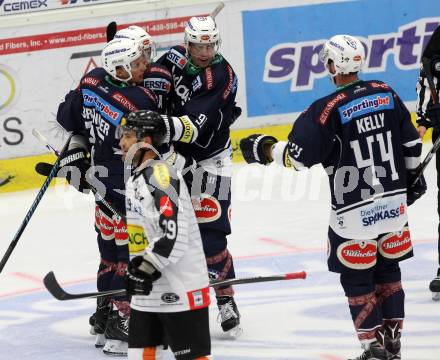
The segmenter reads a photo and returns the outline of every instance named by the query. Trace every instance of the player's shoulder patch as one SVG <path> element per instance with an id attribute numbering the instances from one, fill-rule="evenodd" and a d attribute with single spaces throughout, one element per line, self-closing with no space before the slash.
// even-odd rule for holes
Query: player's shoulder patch
<path id="1" fill-rule="evenodd" d="M 168 52 L 166 56 L 166 59 L 179 68 L 182 69 L 186 66 L 187 60 L 187 59 L 184 53 L 181 53 L 180 49 L 181 48 L 176 46 L 176 47 L 171 48 Z"/>
<path id="2" fill-rule="evenodd" d="M 323 107 L 320 113 L 318 118 L 318 122 L 322 125 L 325 125 L 332 112 L 339 103 L 346 99 L 347 99 L 348 95 L 343 92 L 339 92 L 337 93 L 332 95 L 327 98 L 323 105 Z"/>
<path id="3" fill-rule="evenodd" d="M 381 89 L 390 90 L 391 88 L 389 85 L 381 81 L 377 80 L 370 80 L 372 81 L 368 81 L 367 83 L 371 88 L 376 89 Z"/>
<path id="4" fill-rule="evenodd" d="M 169 188 L 170 186 L 174 186 L 177 179 L 177 175 L 175 171 L 167 162 L 163 161 L 159 161 L 155 160 L 151 165 L 146 167 L 143 172 L 145 180 L 147 184 L 151 185 L 155 188 L 165 190 Z"/>

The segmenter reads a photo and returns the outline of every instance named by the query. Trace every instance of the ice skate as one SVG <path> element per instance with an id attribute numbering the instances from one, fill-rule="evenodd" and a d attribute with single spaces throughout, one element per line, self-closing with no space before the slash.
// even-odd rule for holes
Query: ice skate
<path id="1" fill-rule="evenodd" d="M 89 323 L 91 326 L 90 330 L 90 334 L 96 335 L 95 347 L 100 348 L 98 347 L 103 347 L 105 343 L 105 339 L 104 334 L 108 317 L 111 307 L 109 303 L 108 299 L 98 298 L 97 301 L 97 305 L 95 313 L 89 318 Z"/>
<path id="2" fill-rule="evenodd" d="M 387 360 L 394 359 L 394 356 L 393 358 L 389 357 L 392 356 L 385 348 L 384 346 L 377 341 L 371 343 L 368 349 L 365 350 L 359 357 L 347 359 L 350 360 Z M 401 358 L 396 358 L 399 359 Z"/>
<path id="3" fill-rule="evenodd" d="M 229 336 L 234 338 L 238 337 L 242 334 L 243 330 L 240 324 L 240 315 L 233 297 L 229 296 L 217 296 L 217 305 L 219 309 L 218 320 L 221 324 L 222 330 Z"/>
<path id="4" fill-rule="evenodd" d="M 127 317 L 121 316 L 117 310 L 115 310 L 110 312 L 108 319 L 107 326 L 105 330 L 105 336 L 106 340 L 105 344 L 103 348 L 103 352 L 107 355 L 118 356 L 126 356 L 128 348 L 128 324 L 129 318 Z"/>
<path id="5" fill-rule="evenodd" d="M 437 275 L 431 282 L 429 286 L 429 288 L 432 293 L 432 299 L 435 301 L 439 301 L 440 299 L 440 268 L 437 273 Z"/>

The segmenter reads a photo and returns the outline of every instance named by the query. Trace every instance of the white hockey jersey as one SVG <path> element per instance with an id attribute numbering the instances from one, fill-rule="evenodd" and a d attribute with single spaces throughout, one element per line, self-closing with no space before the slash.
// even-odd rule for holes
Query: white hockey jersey
<path id="1" fill-rule="evenodd" d="M 131 256 L 147 253 L 156 269 L 163 274 L 158 280 L 154 282 L 152 292 L 147 296 L 132 296 L 131 307 L 139 311 L 158 312 L 179 312 L 207 307 L 210 302 L 208 272 L 199 229 L 187 187 L 180 173 L 174 169 L 165 161 L 149 161 L 136 171 L 126 184 L 126 197 L 127 227 L 130 238 Z M 135 253 L 136 246 L 139 251 Z"/>

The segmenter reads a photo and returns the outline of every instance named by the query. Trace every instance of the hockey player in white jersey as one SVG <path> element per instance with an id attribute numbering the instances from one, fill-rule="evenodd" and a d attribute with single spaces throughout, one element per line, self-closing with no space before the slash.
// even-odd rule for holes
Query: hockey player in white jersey
<path id="1" fill-rule="evenodd" d="M 161 143 L 166 130 L 158 113 L 147 111 L 137 111 L 130 114 L 122 124 L 122 136 L 120 142 L 124 160 L 132 164 L 136 168 L 126 185 L 126 196 L 127 226 L 130 238 L 142 239 L 147 245 L 142 255 L 132 257 L 127 272 L 127 291 L 131 296 L 131 316 L 129 324 L 128 360 L 161 359 L 164 346 L 169 346 L 177 359 L 208 359 L 211 351 L 208 309 L 210 302 L 208 272 L 203 250 L 199 228 L 188 190 L 182 177 L 167 161 L 161 160 Z"/>
<path id="2" fill-rule="evenodd" d="M 298 118 L 286 142 L 279 142 L 272 136 L 255 134 L 241 140 L 240 146 L 246 161 L 264 164 L 274 161 L 287 167 L 308 168 L 316 164 L 322 164 L 328 174 L 332 200 L 332 207 L 328 237 L 328 264 L 329 270 L 340 274 L 340 281 L 345 293 L 354 325 L 364 351 L 356 360 L 401 360 L 400 340 L 404 316 L 404 299 L 399 262 L 413 256 L 410 233 L 407 221 L 407 208 L 427 190 L 423 177 L 416 182 L 416 169 L 420 161 L 421 143 L 408 111 L 396 93 L 385 83 L 377 80 L 363 81 L 358 78 L 364 58 L 364 49 L 360 40 L 348 35 L 337 35 L 325 42 L 321 54 L 321 58 L 337 88 L 335 92 L 313 102 Z"/>

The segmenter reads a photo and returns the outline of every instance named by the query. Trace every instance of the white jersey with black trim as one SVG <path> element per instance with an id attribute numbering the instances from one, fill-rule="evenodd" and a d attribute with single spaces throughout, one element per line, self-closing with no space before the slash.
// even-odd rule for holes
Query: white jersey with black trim
<path id="1" fill-rule="evenodd" d="M 202 308 L 208 306 L 210 302 L 209 293 L 209 281 L 206 262 L 203 250 L 200 233 L 194 211 L 187 188 L 180 173 L 176 171 L 165 161 L 151 161 L 141 169 L 137 169 L 136 173 L 129 179 L 126 185 L 127 228 L 129 233 L 131 255 L 140 255 L 144 253 L 162 275 L 158 280 L 154 282 L 152 292 L 147 296 L 132 296 L 131 307 L 139 311 L 156 312 L 178 312 Z M 136 246 L 140 252 L 135 254 Z"/>

